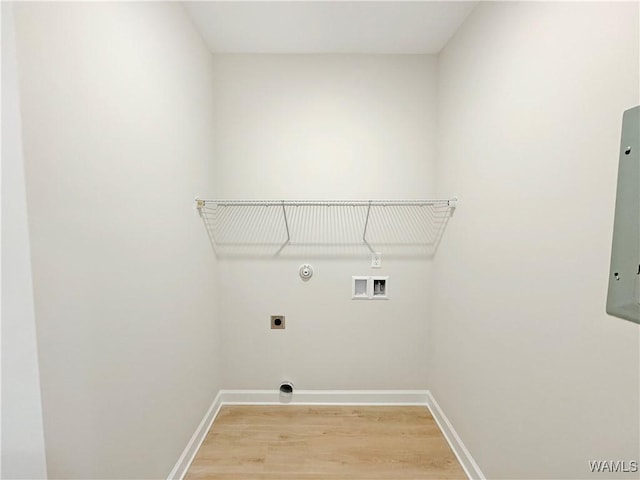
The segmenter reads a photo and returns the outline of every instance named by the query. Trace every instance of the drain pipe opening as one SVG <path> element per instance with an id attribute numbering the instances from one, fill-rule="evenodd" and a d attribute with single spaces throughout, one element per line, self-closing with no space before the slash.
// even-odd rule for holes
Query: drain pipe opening
<path id="1" fill-rule="evenodd" d="M 293 383 L 289 382 L 283 382 L 280 386 L 279 390 L 280 392 L 280 396 L 283 397 L 291 397 L 293 393 Z"/>

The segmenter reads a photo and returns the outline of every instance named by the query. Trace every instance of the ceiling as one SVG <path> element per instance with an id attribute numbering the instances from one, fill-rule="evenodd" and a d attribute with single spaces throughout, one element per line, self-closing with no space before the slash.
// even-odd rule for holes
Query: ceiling
<path id="1" fill-rule="evenodd" d="M 184 2 L 187 11 L 213 53 L 351 53 L 374 54 L 436 54 L 442 49 L 478 2 L 450 1 L 230 1 Z"/>

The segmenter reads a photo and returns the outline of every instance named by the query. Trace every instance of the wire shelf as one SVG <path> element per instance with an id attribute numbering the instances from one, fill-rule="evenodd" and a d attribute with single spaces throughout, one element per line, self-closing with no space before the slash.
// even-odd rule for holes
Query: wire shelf
<path id="1" fill-rule="evenodd" d="M 212 246 L 218 255 L 226 256 L 267 255 L 287 255 L 291 256 L 312 254 L 349 255 L 367 251 L 374 252 L 384 249 L 385 253 L 412 255 L 432 255 L 437 247 L 451 213 L 458 203 L 456 198 L 444 199 L 402 200 L 242 200 L 196 199 L 196 206 L 205 225 Z"/>

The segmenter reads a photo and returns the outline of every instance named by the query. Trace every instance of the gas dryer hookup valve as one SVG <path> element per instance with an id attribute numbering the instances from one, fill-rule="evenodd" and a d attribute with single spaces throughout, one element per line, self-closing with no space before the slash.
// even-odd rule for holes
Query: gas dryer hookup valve
<path id="1" fill-rule="evenodd" d="M 299 267 L 299 274 L 302 280 L 307 281 L 313 276 L 313 269 L 311 265 L 307 264 L 304 264 Z"/>

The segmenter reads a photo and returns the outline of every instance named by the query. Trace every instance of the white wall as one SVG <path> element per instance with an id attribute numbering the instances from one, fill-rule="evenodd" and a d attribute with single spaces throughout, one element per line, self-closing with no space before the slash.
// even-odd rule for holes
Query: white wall
<path id="1" fill-rule="evenodd" d="M 209 54 L 179 5 L 165 3 L 19 4 L 16 13 L 27 193 L 47 461 L 51 478 L 153 478 L 166 476 L 219 388 L 273 388 L 286 377 L 299 388 L 430 388 L 489 478 L 589 478 L 588 459 L 635 460 L 639 445 L 639 342 L 637 325 L 604 315 L 621 111 L 638 103 L 638 8 L 636 4 L 561 3 L 481 3 L 437 62 L 430 56 L 266 56 Z M 462 200 L 437 253 L 434 272 L 428 256 L 385 255 L 382 270 L 371 270 L 365 248 L 349 259 L 310 248 L 274 256 L 220 258 L 217 264 L 190 199 L 197 195 L 231 198 L 418 198 L 431 196 L 436 188 L 443 197 L 458 194 Z M 376 302 L 351 301 L 350 280 L 352 274 L 389 274 L 392 300 Z M 313 264 L 316 274 L 307 284 L 298 279 L 297 266 L 305 260 Z M 269 314 L 286 314 L 286 331 L 269 331 Z"/>
<path id="2" fill-rule="evenodd" d="M 221 198 L 314 199 L 429 198 L 434 188 L 433 167 L 435 147 L 435 58 L 431 56 L 339 55 L 215 55 L 216 175 L 213 196 Z M 426 388 L 426 356 L 425 352 L 430 260 L 426 256 L 386 255 L 381 270 L 371 270 L 368 250 L 362 245 L 328 255 L 319 246 L 300 249 L 293 244 L 274 258 L 273 253 L 220 259 L 218 266 L 219 311 L 225 369 L 224 386 L 228 388 L 276 388 L 282 379 L 291 379 L 300 389 Z M 351 275 L 389 274 L 391 301 L 351 301 Z M 270 331 L 268 322 L 271 314 L 285 314 L 287 327 L 285 331 Z M 298 276 L 298 266 L 308 261 L 315 269 L 314 278 L 305 284 Z M 315 235 L 327 235 L 326 231 L 315 231 Z"/>
<path id="3" fill-rule="evenodd" d="M 15 6 L 29 218 L 48 470 L 51 478 L 162 478 L 170 471 L 219 388 L 217 332 L 215 322 L 214 259 L 201 223 L 193 209 L 193 196 L 208 189 L 211 174 L 212 144 L 212 58 L 179 3 L 80 3 L 19 4 Z"/>
<path id="4" fill-rule="evenodd" d="M 446 233 L 435 261 L 435 307 L 429 330 L 430 388 L 488 478 L 592 478 L 588 460 L 638 460 L 640 412 L 640 355 L 638 325 L 605 315 L 605 307 L 622 111 L 639 103 L 638 3 L 564 3 L 488 2 L 478 6 L 439 57 L 439 134 L 438 189 L 444 194 L 457 193 L 462 201 Z M 616 478 L 638 478 L 638 474 L 616 474 Z"/>
<path id="5" fill-rule="evenodd" d="M 46 478 L 46 464 L 33 298 L 32 281 L 22 145 L 14 29 L 12 4 L 3 1 L 2 10 L 2 349 L 2 362 L 1 477 L 8 479 L 35 479 Z"/>

